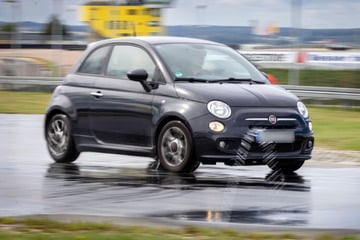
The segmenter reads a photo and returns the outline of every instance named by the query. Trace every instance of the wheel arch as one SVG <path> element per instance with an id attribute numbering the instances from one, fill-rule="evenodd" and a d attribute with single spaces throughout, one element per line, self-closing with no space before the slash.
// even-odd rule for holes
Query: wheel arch
<path id="1" fill-rule="evenodd" d="M 154 136 L 154 156 L 157 157 L 157 149 L 158 139 L 161 131 L 166 124 L 172 121 L 179 121 L 183 123 L 188 129 L 193 140 L 193 132 L 191 127 L 189 123 L 184 118 L 177 115 L 168 115 L 161 119 L 157 125 Z M 196 151 L 195 147 L 194 149 L 193 147 L 193 151 Z"/>

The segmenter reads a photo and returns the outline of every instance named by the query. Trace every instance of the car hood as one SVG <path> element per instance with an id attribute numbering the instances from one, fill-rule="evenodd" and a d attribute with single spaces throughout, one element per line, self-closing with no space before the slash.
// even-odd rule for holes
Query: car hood
<path id="1" fill-rule="evenodd" d="M 186 99 L 206 103 L 212 100 L 219 100 L 224 102 L 233 107 L 240 107 L 244 106 L 251 107 L 267 106 L 280 107 L 292 107 L 296 105 L 299 100 L 296 96 L 281 87 L 268 84 L 256 84 L 224 83 L 175 83 L 176 90 L 179 96 Z"/>

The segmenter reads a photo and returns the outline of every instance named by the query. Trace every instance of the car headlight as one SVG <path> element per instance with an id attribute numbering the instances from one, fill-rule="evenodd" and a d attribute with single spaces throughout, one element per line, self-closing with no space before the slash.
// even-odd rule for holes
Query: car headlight
<path id="1" fill-rule="evenodd" d="M 213 115 L 216 117 L 221 118 L 223 119 L 228 118 L 231 116 L 231 108 L 225 103 L 221 101 L 210 101 L 207 105 L 208 111 Z"/>
<path id="2" fill-rule="evenodd" d="M 298 102 L 297 105 L 298 110 L 301 115 L 305 118 L 308 118 L 309 116 L 308 111 L 305 105 L 306 104 L 301 103 L 303 102 Z"/>

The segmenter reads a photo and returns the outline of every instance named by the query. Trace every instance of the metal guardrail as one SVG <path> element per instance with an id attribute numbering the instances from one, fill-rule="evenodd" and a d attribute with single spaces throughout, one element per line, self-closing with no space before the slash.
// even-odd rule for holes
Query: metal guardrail
<path id="1" fill-rule="evenodd" d="M 327 87 L 305 86 L 285 85 L 281 86 L 295 94 L 300 98 L 308 98 L 320 100 L 336 99 L 339 100 L 360 100 L 360 89 L 358 88 L 347 88 Z"/>
<path id="2" fill-rule="evenodd" d="M 63 77 L 29 77 L 7 76 L 0 76 L 0 90 L 16 90 L 37 91 L 42 91 L 51 92 L 57 86 L 61 84 L 63 79 Z"/>
<path id="3" fill-rule="evenodd" d="M 360 88 L 343 88 L 327 87 L 305 86 L 285 85 L 281 85 L 281 86 L 297 95 L 300 98 L 304 99 L 327 100 L 331 99 L 340 100 L 350 100 L 355 101 L 360 100 Z M 0 76 L 0 89 L 22 89 L 51 90 L 62 83 L 63 77 L 24 77 Z"/>
<path id="4" fill-rule="evenodd" d="M 56 86 L 60 84 L 64 78 L 62 77 L 42 77 L 38 76 L 34 77 L 28 77 L 8 76 L 0 76 L 0 84 L 7 84 L 20 85 L 24 84 L 33 85 L 43 85 Z"/>

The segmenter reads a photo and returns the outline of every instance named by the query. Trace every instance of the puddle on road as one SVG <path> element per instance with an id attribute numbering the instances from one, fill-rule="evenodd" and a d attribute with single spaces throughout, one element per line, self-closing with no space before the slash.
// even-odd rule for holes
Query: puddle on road
<path id="1" fill-rule="evenodd" d="M 188 221 L 215 222 L 239 223 L 246 224 L 256 224 L 273 225 L 294 226 L 298 226 L 307 224 L 307 218 L 308 212 L 303 210 L 295 210 L 294 211 L 277 209 L 271 210 L 252 209 L 254 210 L 243 210 L 221 211 L 215 211 L 211 210 L 203 211 L 177 212 L 179 213 L 169 213 L 161 215 L 151 215 L 147 217 L 166 218 L 175 220 Z"/>
<path id="2" fill-rule="evenodd" d="M 229 172 L 224 171 L 215 173 L 202 171 L 189 174 L 179 174 L 166 172 L 154 169 L 151 162 L 147 169 L 139 168 L 111 167 L 97 166 L 81 166 L 74 164 L 66 164 L 52 163 L 47 170 L 46 178 L 83 183 L 100 183 L 110 185 L 136 187 L 143 187 L 148 186 L 160 188 L 190 190 L 199 190 L 209 188 L 250 188 L 254 189 L 258 188 L 271 190 L 310 191 L 311 187 L 310 182 L 303 179 L 303 177 L 295 173 L 289 174 L 273 171 L 267 174 L 263 177 L 257 177 L 249 176 L 245 171 L 245 174 L 238 174 L 234 175 Z"/>
<path id="3" fill-rule="evenodd" d="M 307 216 L 310 183 L 301 176 L 295 173 L 287 175 L 281 173 L 271 172 L 262 177 L 255 177 L 247 171 L 238 171 L 236 175 L 231 171 L 224 170 L 214 168 L 198 171 L 192 174 L 176 174 L 155 170 L 151 162 L 147 168 L 62 164 L 53 163 L 49 166 L 45 178 L 45 198 L 51 211 L 62 212 L 71 210 L 79 213 L 94 214 L 95 212 L 107 215 L 149 217 L 193 221 L 207 221 L 266 224 L 295 225 L 305 225 Z M 86 205 L 72 209 L 73 202 L 83 202 L 86 201 Z"/>

